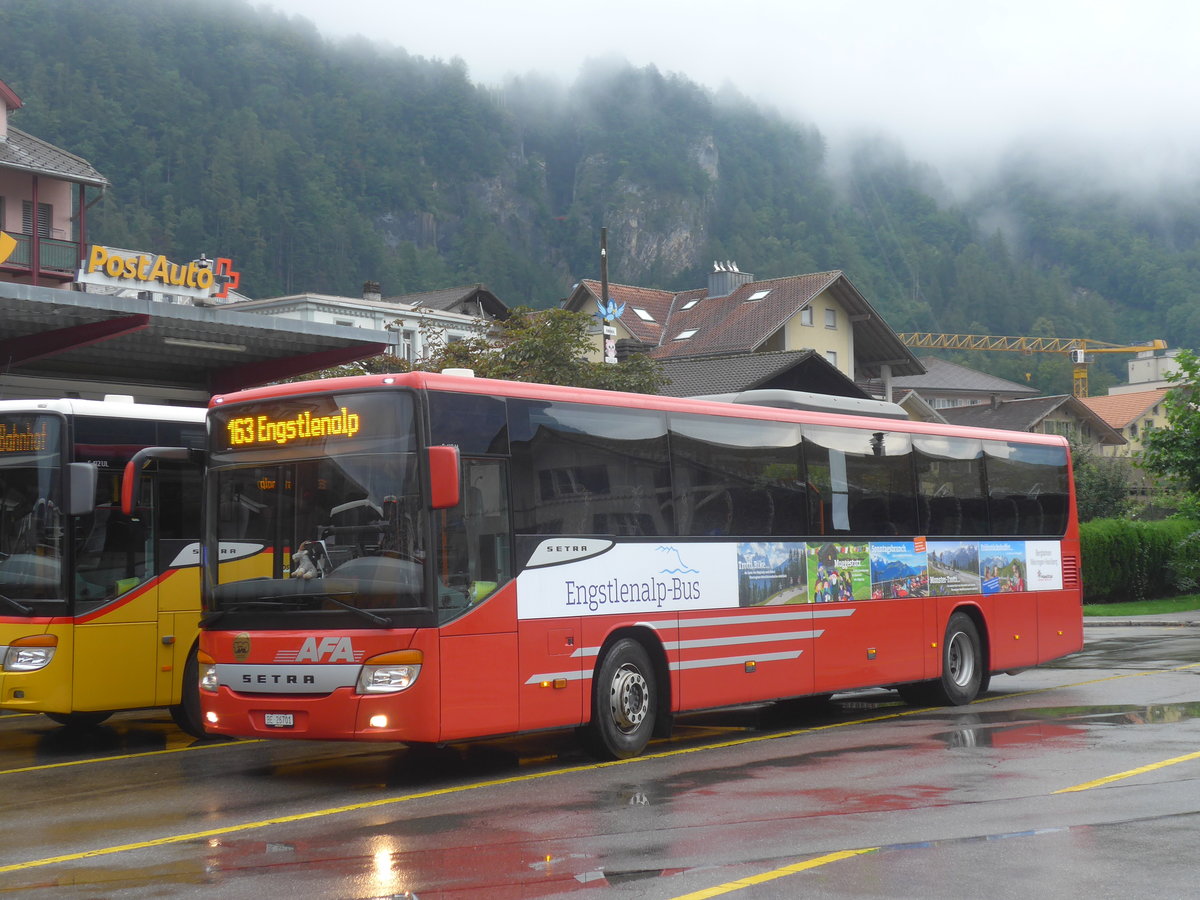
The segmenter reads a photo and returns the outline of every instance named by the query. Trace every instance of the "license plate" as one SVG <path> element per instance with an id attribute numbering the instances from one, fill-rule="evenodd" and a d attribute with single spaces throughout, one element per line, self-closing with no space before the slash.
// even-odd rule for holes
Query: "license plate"
<path id="1" fill-rule="evenodd" d="M 269 727 L 290 728 L 294 726 L 294 715 L 290 713 L 268 713 L 264 715 L 264 724 Z"/>

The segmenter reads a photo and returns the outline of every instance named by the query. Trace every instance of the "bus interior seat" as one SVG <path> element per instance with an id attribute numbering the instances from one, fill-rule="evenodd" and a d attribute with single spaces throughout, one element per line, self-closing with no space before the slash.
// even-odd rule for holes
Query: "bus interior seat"
<path id="1" fill-rule="evenodd" d="M 882 497 L 874 496 L 866 496 L 858 499 L 850 507 L 850 531 L 867 535 L 882 535 L 891 533 L 891 525 L 886 501 Z"/>
<path id="2" fill-rule="evenodd" d="M 689 497 L 694 501 L 688 534 L 697 535 L 729 535 L 733 518 L 733 505 L 730 493 L 726 490 L 710 490 L 696 503 L 695 499 L 700 493 L 702 489 L 695 489 Z"/>
<path id="3" fill-rule="evenodd" d="M 961 522 L 961 534 L 977 534 L 982 535 L 988 533 L 988 512 L 986 499 L 982 497 L 969 497 L 965 498 L 959 498 Z"/>
<path id="4" fill-rule="evenodd" d="M 996 535 L 1009 535 L 1018 533 L 1018 513 L 1016 501 L 1008 496 L 992 496 L 989 501 L 989 507 L 991 526 L 991 534 Z"/>
<path id="5" fill-rule="evenodd" d="M 952 496 L 932 497 L 929 502 L 930 515 L 928 533 L 938 535 L 954 535 L 960 532 L 963 519 L 961 507 L 958 498 Z"/>
<path id="6" fill-rule="evenodd" d="M 802 489 L 791 489 L 773 486 L 770 490 L 773 512 L 772 535 L 799 536 L 809 532 L 806 513 L 808 500 L 806 492 Z"/>
<path id="7" fill-rule="evenodd" d="M 917 533 L 917 508 L 914 498 L 910 496 L 890 495 L 887 500 L 889 533 L 904 535 L 912 535 Z"/>
<path id="8" fill-rule="evenodd" d="M 1043 533 L 1043 513 L 1041 505 L 1038 499 L 1034 497 L 1017 497 L 1015 501 L 1018 512 L 1018 525 L 1020 533 L 1038 535 Z"/>
<path id="9" fill-rule="evenodd" d="M 774 502 L 770 493 L 766 490 L 758 488 L 732 488 L 729 492 L 732 509 L 731 529 L 735 535 L 764 536 L 771 535 L 774 515 Z"/>

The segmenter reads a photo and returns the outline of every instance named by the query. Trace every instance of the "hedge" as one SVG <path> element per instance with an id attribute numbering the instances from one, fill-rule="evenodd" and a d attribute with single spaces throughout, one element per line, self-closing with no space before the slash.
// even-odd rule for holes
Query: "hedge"
<path id="1" fill-rule="evenodd" d="M 1180 593 L 1174 563 L 1178 546 L 1182 540 L 1200 529 L 1200 523 L 1183 519 L 1174 519 L 1146 522 L 1118 518 L 1093 520 L 1080 525 L 1084 602 L 1097 603 L 1146 600 Z"/>

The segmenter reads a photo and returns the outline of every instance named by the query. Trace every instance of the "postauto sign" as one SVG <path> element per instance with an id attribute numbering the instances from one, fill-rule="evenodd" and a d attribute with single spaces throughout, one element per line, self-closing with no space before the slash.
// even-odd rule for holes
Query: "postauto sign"
<path id="1" fill-rule="evenodd" d="M 202 298 L 226 298 L 230 288 L 236 288 L 240 281 L 240 272 L 232 270 L 232 262 L 230 258 L 173 263 L 164 256 L 132 252 L 94 244 L 90 249 L 87 259 L 80 267 L 76 279 L 79 283 L 157 291 L 162 293 Z"/>

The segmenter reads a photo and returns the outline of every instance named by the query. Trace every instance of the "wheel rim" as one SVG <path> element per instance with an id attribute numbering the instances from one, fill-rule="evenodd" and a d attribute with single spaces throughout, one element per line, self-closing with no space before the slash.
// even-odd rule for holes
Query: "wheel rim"
<path id="1" fill-rule="evenodd" d="M 619 730 L 627 734 L 635 730 L 647 717 L 650 699 L 647 681 L 635 667 L 627 664 L 622 666 L 615 672 L 610 688 L 610 708 L 613 720 Z"/>
<path id="2" fill-rule="evenodd" d="M 961 688 L 969 685 L 974 677 L 975 667 L 975 658 L 971 642 L 965 633 L 957 632 L 950 639 L 947 649 L 946 669 L 950 679 L 955 685 Z"/>

